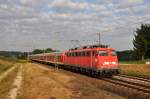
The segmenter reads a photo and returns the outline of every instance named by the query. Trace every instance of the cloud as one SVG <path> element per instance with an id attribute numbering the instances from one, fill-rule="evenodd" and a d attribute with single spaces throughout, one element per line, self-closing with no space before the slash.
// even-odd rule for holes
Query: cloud
<path id="1" fill-rule="evenodd" d="M 46 5 L 48 3 L 52 2 L 54 0 L 20 0 L 20 3 L 25 6 L 32 7 L 37 7 Z"/>
<path id="2" fill-rule="evenodd" d="M 119 2 L 118 4 L 118 8 L 126 8 L 135 6 L 140 5 L 144 3 L 144 0 L 119 0 L 118 2 Z"/>
<path id="3" fill-rule="evenodd" d="M 76 13 L 80 12 L 84 13 L 87 12 L 85 13 L 99 11 L 107 10 L 105 6 L 104 5 L 92 4 L 91 4 L 87 2 L 74 2 L 70 0 L 56 0 L 54 1 L 48 4 L 50 5 L 48 5 L 49 7 L 50 8 L 54 10 L 59 13 L 61 12 L 62 13 Z"/>
<path id="4" fill-rule="evenodd" d="M 128 49 L 132 48 L 132 39 L 135 28 L 139 27 L 141 23 L 150 23 L 149 19 L 150 15 L 149 10 L 149 4 L 143 4 L 142 0 L 122 0 L 117 2 L 113 0 L 101 0 L 101 2 L 98 0 L 94 2 L 94 1 L 89 2 L 85 0 L 21 0 L 18 2 L 17 0 L 11 1 L 10 0 L 6 2 L 5 0 L 1 0 L 0 3 L 0 44 L 3 48 L 1 46 L 0 50 L 19 50 L 24 51 L 31 50 L 35 48 L 44 48 L 49 47 L 56 48 L 62 50 L 68 49 L 73 44 L 68 40 L 77 39 L 84 44 L 96 42 L 97 38 L 96 32 L 101 32 L 102 38 L 102 43 L 110 44 L 115 47 L 119 50 Z M 122 45 L 117 42 L 126 42 L 128 45 Z M 90 40 L 94 42 L 82 42 L 83 40 Z"/>
<path id="5" fill-rule="evenodd" d="M 65 9 L 63 8 L 72 9 L 81 9 L 79 10 L 83 9 L 87 9 L 89 6 L 89 4 L 85 2 L 83 3 L 78 3 L 72 2 L 69 0 L 55 0 L 55 1 L 49 4 L 49 7 L 57 8 L 61 9 L 61 8 Z"/>

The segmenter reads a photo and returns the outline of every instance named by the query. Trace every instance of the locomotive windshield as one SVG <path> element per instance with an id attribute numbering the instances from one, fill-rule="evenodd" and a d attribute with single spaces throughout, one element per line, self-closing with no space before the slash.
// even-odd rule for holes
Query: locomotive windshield
<path id="1" fill-rule="evenodd" d="M 111 51 L 111 56 L 116 56 L 117 55 L 116 51 Z"/>
<path id="2" fill-rule="evenodd" d="M 108 56 L 108 52 L 106 51 L 99 51 L 99 55 L 102 56 Z"/>

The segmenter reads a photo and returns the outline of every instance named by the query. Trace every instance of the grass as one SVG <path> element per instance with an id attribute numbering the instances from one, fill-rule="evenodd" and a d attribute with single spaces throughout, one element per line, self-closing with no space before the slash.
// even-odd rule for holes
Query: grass
<path id="1" fill-rule="evenodd" d="M 12 62 L 16 62 L 18 60 L 16 58 L 6 57 L 0 56 L 0 59 L 6 61 Z"/>
<path id="2" fill-rule="evenodd" d="M 120 65 L 121 73 L 122 74 L 130 75 L 131 76 L 135 76 L 140 77 L 138 76 L 143 77 L 150 77 L 150 65 L 137 64 L 127 65 L 122 65 L 124 64 Z"/>
<path id="3" fill-rule="evenodd" d="M 145 62 L 143 61 L 121 61 L 118 63 L 123 64 L 145 64 Z"/>
<path id="4" fill-rule="evenodd" d="M 12 87 L 12 83 L 17 74 L 18 70 L 18 68 L 16 68 L 8 74 L 7 77 L 6 77 L 0 81 L 0 99 L 7 99 L 8 97 L 7 98 L 8 94 L 8 93 Z"/>
<path id="5" fill-rule="evenodd" d="M 121 74 L 124 74 L 129 76 L 142 77 L 150 77 L 150 73 L 145 73 L 137 72 L 130 71 L 126 72 L 121 72 Z"/>
<path id="6" fill-rule="evenodd" d="M 7 70 L 13 66 L 14 66 L 14 65 L 16 62 L 16 60 L 12 60 L 9 58 L 0 58 L 0 75 Z"/>
<path id="7" fill-rule="evenodd" d="M 27 63 L 28 61 L 27 60 L 19 59 L 16 61 L 19 63 Z"/>
<path id="8" fill-rule="evenodd" d="M 14 66 L 15 62 L 14 61 L 10 61 L 2 59 L 0 59 L 0 75 L 7 70 L 13 66 Z"/>
<path id="9" fill-rule="evenodd" d="M 13 66 L 11 65 L 0 64 L 0 75 L 7 70 Z"/>

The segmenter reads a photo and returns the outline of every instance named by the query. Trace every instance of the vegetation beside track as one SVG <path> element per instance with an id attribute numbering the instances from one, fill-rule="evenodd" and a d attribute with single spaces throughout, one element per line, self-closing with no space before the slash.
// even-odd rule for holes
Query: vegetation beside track
<path id="1" fill-rule="evenodd" d="M 15 66 L 13 65 L 17 62 L 12 60 L 6 59 L 1 59 L 0 57 L 0 75 L 7 70 L 13 66 Z"/>
<path id="2" fill-rule="evenodd" d="M 135 64 L 125 65 L 121 64 L 120 66 L 121 72 L 121 74 L 123 74 L 131 76 L 144 77 L 150 77 L 150 65 L 139 64 Z"/>
<path id="3" fill-rule="evenodd" d="M 140 60 L 138 61 L 120 61 L 119 64 L 145 64 L 145 62 Z"/>
<path id="4" fill-rule="evenodd" d="M 0 81 L 0 99 L 7 99 L 8 98 L 8 94 L 11 88 L 12 88 L 12 84 L 14 79 L 16 76 L 18 71 L 18 67 L 16 68 L 10 72 L 7 76 L 8 77 L 6 77 Z"/>

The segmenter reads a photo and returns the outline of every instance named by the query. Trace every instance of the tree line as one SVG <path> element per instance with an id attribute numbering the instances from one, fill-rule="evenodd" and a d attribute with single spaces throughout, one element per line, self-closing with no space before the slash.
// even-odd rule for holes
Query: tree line
<path id="1" fill-rule="evenodd" d="M 131 60 L 141 60 L 150 59 L 150 24 L 143 24 L 139 27 L 141 28 L 137 28 L 134 34 L 133 44 L 134 46 L 133 50 L 128 50 L 116 52 L 118 53 L 118 55 L 119 60 L 124 60 L 122 61 L 128 60 L 126 61 Z"/>
<path id="2" fill-rule="evenodd" d="M 60 52 L 58 50 L 54 50 L 51 48 L 47 48 L 45 49 L 35 49 L 31 52 L 27 52 L 13 51 L 0 51 L 0 56 L 1 58 L 6 57 L 14 59 L 27 59 L 27 56 L 33 54 L 47 53 L 56 52 Z"/>

